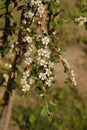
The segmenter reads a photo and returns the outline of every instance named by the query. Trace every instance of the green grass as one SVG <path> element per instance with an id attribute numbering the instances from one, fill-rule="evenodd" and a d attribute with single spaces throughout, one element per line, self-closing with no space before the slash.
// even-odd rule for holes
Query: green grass
<path id="1" fill-rule="evenodd" d="M 71 91 L 68 89 L 57 87 L 52 93 L 53 100 L 55 100 L 58 105 L 58 110 L 54 113 L 52 117 L 52 121 L 49 122 L 48 118 L 46 117 L 41 117 L 41 105 L 39 106 L 35 105 L 33 108 L 31 103 L 29 106 L 19 106 L 15 105 L 13 109 L 13 113 L 12 116 L 15 121 L 21 130 L 86 130 L 87 128 L 87 122 L 86 124 L 87 118 L 87 108 L 86 104 L 84 104 L 84 108 L 82 107 L 83 105 L 83 99 L 82 99 L 80 94 L 77 94 L 72 91 Z M 32 95 L 31 95 L 27 97 L 29 98 L 27 99 L 33 98 L 34 100 L 34 96 Z"/>

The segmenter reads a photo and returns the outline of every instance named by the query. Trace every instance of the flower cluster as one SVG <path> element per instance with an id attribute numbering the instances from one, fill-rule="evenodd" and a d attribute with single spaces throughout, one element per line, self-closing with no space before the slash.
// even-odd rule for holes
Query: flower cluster
<path id="1" fill-rule="evenodd" d="M 34 51 L 34 46 L 32 45 L 30 46 L 29 46 L 26 53 L 25 54 L 25 62 L 24 60 L 25 64 L 25 65 L 29 66 L 32 62 L 33 60 L 32 55 L 33 49 Z"/>
<path id="2" fill-rule="evenodd" d="M 42 2 L 41 0 L 31 0 L 30 5 L 32 6 L 36 5 L 40 6 Z"/>
<path id="3" fill-rule="evenodd" d="M 45 69 L 45 72 L 42 73 L 42 71 L 39 75 L 39 79 L 46 82 L 45 83 L 49 88 L 51 86 L 53 81 L 54 81 L 54 78 L 50 75 L 52 75 L 52 73 L 51 69 Z"/>
<path id="4" fill-rule="evenodd" d="M 87 21 L 87 18 L 82 16 L 79 16 L 81 17 L 74 19 L 76 20 L 74 21 L 79 23 L 79 27 L 80 26 L 84 25 Z"/>
<path id="5" fill-rule="evenodd" d="M 31 87 L 34 83 L 35 82 L 33 78 L 30 77 L 30 70 L 29 69 L 23 72 L 23 76 L 21 80 L 22 90 L 23 91 L 25 92 L 30 90 Z"/>
<path id="6" fill-rule="evenodd" d="M 50 56 L 50 50 L 41 48 L 42 49 L 38 49 L 38 56 L 43 57 L 43 56 L 47 58 L 51 57 Z"/>
<path id="7" fill-rule="evenodd" d="M 41 18 L 43 16 L 45 9 L 45 7 L 42 3 L 38 8 L 38 12 Z"/>
<path id="8" fill-rule="evenodd" d="M 41 47 L 37 48 L 38 47 L 32 48 L 33 45 L 33 47 L 36 45 L 32 44 L 35 42 L 34 37 L 30 37 L 29 33 L 30 33 L 31 29 L 27 27 L 23 29 L 28 32 L 26 33 L 24 33 L 23 40 L 24 43 L 29 43 L 30 46 L 29 47 L 26 52 L 24 56 L 25 56 L 24 61 L 25 65 L 32 70 L 33 65 L 32 63 L 35 58 L 33 59 L 32 55 L 35 50 L 37 51 L 36 60 L 36 65 L 40 67 L 40 71 L 39 69 L 37 75 L 39 79 L 37 80 L 40 80 L 46 84 L 44 85 L 50 87 L 54 79 L 53 76 L 53 65 L 54 65 L 50 60 L 51 56 L 50 58 L 51 52 L 48 45 L 50 44 L 50 40 L 49 37 L 46 32 L 47 32 L 45 28 L 44 27 L 43 25 L 42 27 L 42 23 L 41 19 L 39 22 L 40 17 L 42 20 L 45 12 L 46 7 L 42 2 L 42 0 L 31 0 L 30 3 L 31 9 L 32 7 L 37 8 L 36 18 L 37 16 L 38 18 L 37 22 L 39 26 L 39 24 L 40 24 L 42 31 L 40 35 L 41 42 L 41 44 L 42 42 Z M 30 81 L 30 76 L 25 74 L 26 73 L 23 73 L 23 77 L 21 81 L 22 86 L 23 84 L 23 89 L 21 90 L 26 91 L 28 91 L 29 90 L 31 85 L 30 84 L 28 81 Z M 34 15 L 34 14 L 31 10 L 30 8 L 30 11 L 26 11 L 24 14 L 24 18 L 22 22 L 25 26 L 25 23 L 27 26 L 27 21 L 31 19 Z M 46 34 L 44 37 L 44 33 Z M 47 0 L 44 1 L 47 2 Z M 41 69 L 42 66 L 42 71 Z M 23 79 L 24 77 L 24 81 Z"/>
<path id="9" fill-rule="evenodd" d="M 38 50 L 37 64 L 41 66 L 43 66 L 42 72 L 39 73 L 39 79 L 46 82 L 45 83 L 45 84 L 50 87 L 53 81 L 53 77 L 52 76 L 53 74 L 52 69 L 54 64 L 50 61 L 50 52 L 46 50 L 41 48 L 42 49 Z"/>
<path id="10" fill-rule="evenodd" d="M 32 67 L 30 67 L 32 63 L 33 59 L 32 53 L 34 50 L 33 39 L 29 34 L 31 30 L 26 26 L 26 29 L 24 26 L 24 32 L 27 32 L 25 33 L 24 34 L 22 38 L 24 43 L 29 43 L 25 45 L 27 45 L 26 52 L 24 55 L 24 61 L 26 69 L 23 73 L 21 81 L 22 89 L 22 91 L 27 92 L 25 91 L 29 91 L 31 87 L 34 83 L 34 79 L 30 77 L 32 76 L 30 75 L 31 73 L 31 69 L 30 68 Z M 27 24 L 26 17 L 28 20 L 33 17 L 34 14 L 30 11 L 24 13 L 24 18 L 22 22 L 23 25 Z"/>
<path id="11" fill-rule="evenodd" d="M 45 83 L 46 83 L 46 85 L 50 87 L 51 86 L 53 81 L 54 81 L 54 78 L 53 77 L 49 77 L 51 78 L 47 79 Z"/>
<path id="12" fill-rule="evenodd" d="M 38 65 L 43 67 L 42 72 L 39 73 L 39 78 L 40 80 L 45 82 L 46 86 L 50 87 L 52 85 L 53 79 L 52 75 L 53 75 L 52 69 L 54 64 L 50 61 L 50 58 L 51 52 L 48 48 L 47 45 L 50 41 L 48 37 L 49 36 L 44 36 L 46 37 L 42 38 L 42 42 L 44 46 L 43 48 L 38 49 L 37 53 L 38 51 L 37 59 L 37 63 Z"/>
<path id="13" fill-rule="evenodd" d="M 70 66 L 68 62 L 65 58 L 62 58 L 63 61 L 67 69 L 70 70 Z"/>
<path id="14" fill-rule="evenodd" d="M 45 10 L 45 6 L 43 5 L 41 0 L 31 0 L 30 4 L 31 6 L 31 7 L 36 5 L 37 7 L 37 15 L 38 13 L 40 17 L 43 17 Z"/>
<path id="15" fill-rule="evenodd" d="M 47 45 L 48 45 L 48 44 L 50 41 L 48 36 L 44 36 L 46 37 L 42 38 L 42 44 Z"/>
<path id="16" fill-rule="evenodd" d="M 28 18 L 32 18 L 34 15 L 35 14 L 30 11 L 29 11 L 24 13 L 24 17 L 28 19 Z"/>
<path id="17" fill-rule="evenodd" d="M 71 79 L 74 85 L 75 85 L 76 87 L 77 83 L 74 72 L 75 71 L 71 70 L 71 77 L 72 75 Z"/>
<path id="18" fill-rule="evenodd" d="M 30 77 L 32 76 L 30 76 L 31 70 L 29 68 L 27 69 L 23 72 L 22 80 L 21 78 L 22 91 L 29 91 L 31 86 L 34 84 L 34 79 Z M 29 66 L 30 68 L 30 64 L 31 65 L 33 60 L 32 55 L 31 55 L 34 49 L 34 46 L 32 45 L 30 46 L 29 46 L 24 56 L 25 56 L 25 57 L 24 61 L 26 66 L 28 67 Z"/>
<path id="19" fill-rule="evenodd" d="M 5 63 L 5 66 L 9 68 L 12 68 L 12 65 L 8 63 Z"/>
<path id="20" fill-rule="evenodd" d="M 68 77 L 69 77 L 73 84 L 74 85 L 76 86 L 77 84 L 74 72 L 75 71 L 71 70 L 70 66 L 66 59 L 61 56 L 59 57 L 63 65 Z"/>
<path id="21" fill-rule="evenodd" d="M 21 80 L 22 90 L 23 91 L 29 91 L 30 89 L 30 84 L 28 83 L 28 79 L 30 74 L 30 70 L 27 70 L 23 72 L 23 76 Z"/>
<path id="22" fill-rule="evenodd" d="M 39 73 L 39 78 L 40 80 L 45 82 L 46 86 L 50 87 L 52 84 L 53 80 L 54 80 L 52 76 L 53 74 L 52 69 L 54 64 L 50 61 L 50 56 L 51 52 L 47 47 L 46 49 L 42 48 L 40 49 L 38 49 L 38 53 L 37 60 L 38 65 L 43 66 L 42 72 Z"/>
<path id="23" fill-rule="evenodd" d="M 23 42 L 32 43 L 32 37 L 31 37 L 27 35 L 28 36 L 24 36 L 23 41 Z"/>
<path id="24" fill-rule="evenodd" d="M 48 13 L 46 12 L 48 7 L 46 7 L 46 4 L 44 2 L 46 2 L 50 0 L 43 0 L 45 1 L 43 2 L 42 0 L 32 0 L 25 3 L 28 3 L 30 5 L 28 10 L 28 5 L 26 11 L 23 16 L 24 16 L 24 18 L 22 22 L 23 28 L 24 33 L 23 34 L 22 38 L 23 42 L 27 47 L 26 46 L 26 51 L 24 55 L 24 61 L 26 68 L 24 72 L 21 80 L 22 90 L 23 91 L 29 91 L 32 85 L 33 86 L 38 86 L 39 82 L 42 86 L 42 87 L 47 88 L 51 87 L 54 80 L 54 76 L 53 71 L 54 64 L 51 59 L 52 54 L 52 50 L 50 49 L 52 41 L 51 37 L 48 34 L 47 28 L 46 25 L 46 21 L 48 18 Z M 68 72 L 72 81 L 75 86 L 76 84 L 76 82 L 74 72 L 70 70 L 70 67 L 66 59 L 61 56 L 60 54 L 60 50 L 57 51 L 59 51 L 58 55 L 59 55 L 60 60 L 62 63 L 65 69 L 69 71 Z M 55 3 L 56 1 L 59 5 L 60 1 L 59 0 L 55 0 Z M 56 31 L 54 31 L 53 34 L 54 36 L 56 33 Z M 40 43 L 42 44 L 37 44 Z"/>

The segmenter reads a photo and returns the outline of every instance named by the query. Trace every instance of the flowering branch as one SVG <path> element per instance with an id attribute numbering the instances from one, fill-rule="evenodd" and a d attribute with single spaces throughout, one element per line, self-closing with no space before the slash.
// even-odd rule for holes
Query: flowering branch
<path id="1" fill-rule="evenodd" d="M 68 78 L 67 80 L 73 84 L 75 86 L 76 86 L 76 82 L 74 73 L 71 69 L 67 61 L 62 55 L 59 47 L 58 46 L 58 42 L 56 36 L 56 30 L 57 32 L 56 26 L 59 26 L 59 22 L 60 18 L 59 16 L 61 12 L 59 8 L 60 3 L 58 0 L 52 1 L 54 0 L 33 0 L 27 1 L 29 0 L 24 0 L 22 11 L 19 34 L 18 35 L 18 40 L 15 45 L 14 48 L 14 59 L 9 72 L 9 76 L 7 84 L 7 90 L 3 98 L 4 102 L 2 106 L 2 110 L 1 113 L 2 113 L 5 106 L 8 105 L 10 96 L 12 93 L 13 89 L 15 89 L 15 83 L 18 76 L 17 71 L 18 70 L 17 65 L 21 66 L 20 63 L 24 64 L 21 68 L 23 69 L 23 72 L 21 72 L 21 78 L 20 83 L 22 91 L 25 95 L 30 89 L 35 88 L 39 90 L 40 96 L 44 97 L 45 105 L 46 105 L 44 110 L 46 115 L 50 116 L 52 114 L 50 110 L 50 105 L 55 106 L 57 106 L 51 102 L 49 106 L 49 102 L 47 99 L 47 93 L 49 89 L 53 84 L 55 80 L 54 77 L 54 62 L 53 58 L 55 58 L 59 59 L 62 64 L 63 64 L 65 71 L 67 74 Z M 56 39 L 56 44 L 54 39 Z"/>
<path id="2" fill-rule="evenodd" d="M 22 37 L 23 43 L 21 44 L 25 44 L 26 52 L 25 50 L 24 57 L 24 63 L 25 68 L 22 77 L 21 81 L 22 91 L 25 93 L 29 91 L 31 89 L 29 88 L 35 87 L 39 89 L 40 91 L 40 95 L 41 95 L 45 96 L 45 100 L 46 108 L 48 112 L 46 113 L 50 113 L 49 110 L 49 106 L 46 99 L 46 94 L 45 92 L 51 87 L 53 82 L 54 82 L 54 73 L 53 66 L 54 64 L 52 60 L 51 61 L 51 57 L 55 51 L 57 55 L 63 65 L 68 77 L 68 80 L 73 83 L 74 86 L 76 86 L 76 82 L 74 72 L 72 71 L 71 70 L 69 65 L 67 61 L 62 55 L 59 48 L 55 46 L 55 43 L 53 43 L 54 39 L 53 41 L 54 33 L 51 31 L 56 29 L 54 28 L 49 28 L 51 27 L 51 23 L 55 18 L 57 14 L 55 16 L 56 11 L 60 11 L 58 9 L 59 3 L 51 1 L 51 0 L 47 1 L 49 0 L 44 1 L 44 2 L 40 0 L 34 1 L 32 0 L 25 5 L 26 7 L 26 12 L 22 15 L 24 15 L 23 24 L 23 29 L 24 31 Z M 27 4 L 29 5 L 29 9 L 27 5 Z M 28 23 L 30 23 L 29 26 L 28 25 L 27 27 Z"/>

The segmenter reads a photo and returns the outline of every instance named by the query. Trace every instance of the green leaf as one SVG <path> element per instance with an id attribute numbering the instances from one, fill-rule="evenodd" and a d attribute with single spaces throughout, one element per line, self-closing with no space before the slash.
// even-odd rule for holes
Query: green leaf
<path id="1" fill-rule="evenodd" d="M 60 25 L 63 25 L 64 23 L 64 21 L 63 20 L 59 20 L 56 22 Z"/>
<path id="2" fill-rule="evenodd" d="M 53 58 L 52 57 L 51 62 L 56 63 L 60 62 L 59 61 L 58 58 Z"/>
<path id="3" fill-rule="evenodd" d="M 62 91 L 61 91 L 58 96 L 58 99 L 62 100 L 60 99 L 65 99 L 65 93 Z"/>
<path id="4" fill-rule="evenodd" d="M 57 11 L 54 15 L 55 18 L 57 16 L 64 12 L 64 9 L 61 9 Z"/>
<path id="5" fill-rule="evenodd" d="M 50 1 L 50 10 L 54 15 L 57 11 L 59 6 L 59 4 L 55 4 L 54 1 Z"/>
<path id="6" fill-rule="evenodd" d="M 41 112 L 41 116 L 45 117 L 46 115 L 47 117 L 47 112 L 48 114 L 46 107 L 44 107 Z"/>
<path id="7" fill-rule="evenodd" d="M 66 78 L 65 83 L 72 83 L 72 80 L 70 78 Z"/>
<path id="8" fill-rule="evenodd" d="M 51 115 L 49 116 L 48 117 L 49 122 L 53 121 L 52 120 L 52 116 Z"/>
<path id="9" fill-rule="evenodd" d="M 58 109 L 58 105 L 53 102 L 49 102 L 49 108 L 50 112 L 54 112 Z"/>
<path id="10" fill-rule="evenodd" d="M 38 76 L 34 74 L 32 74 L 31 77 L 36 80 L 38 80 Z"/>
<path id="11" fill-rule="evenodd" d="M 57 21 L 53 19 L 51 22 L 51 25 L 54 27 L 58 26 L 57 25 Z"/>
<path id="12" fill-rule="evenodd" d="M 65 52 L 65 48 L 60 48 L 60 52 Z"/>
<path id="13" fill-rule="evenodd" d="M 4 56 L 9 52 L 10 48 L 8 47 L 4 49 L 3 54 Z"/>
<path id="14" fill-rule="evenodd" d="M 66 67 L 64 71 L 66 73 L 70 71 L 70 69 Z"/>
<path id="15" fill-rule="evenodd" d="M 32 113 L 29 118 L 29 122 L 32 124 L 34 124 L 35 120 L 36 122 L 36 118 Z"/>

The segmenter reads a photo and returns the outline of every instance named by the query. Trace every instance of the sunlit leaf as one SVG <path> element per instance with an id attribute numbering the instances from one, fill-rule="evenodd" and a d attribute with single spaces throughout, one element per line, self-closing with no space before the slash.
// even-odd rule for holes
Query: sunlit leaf
<path id="1" fill-rule="evenodd" d="M 50 112 L 53 112 L 57 110 L 58 109 L 58 105 L 53 102 L 49 102 L 49 108 Z"/>
<path id="2" fill-rule="evenodd" d="M 47 111 L 46 107 L 44 107 L 41 112 L 41 116 L 43 116 L 43 117 L 47 115 L 48 112 Z"/>
<path id="3" fill-rule="evenodd" d="M 29 117 L 29 121 L 31 124 L 35 124 L 34 123 L 36 119 L 36 118 L 32 113 Z"/>

